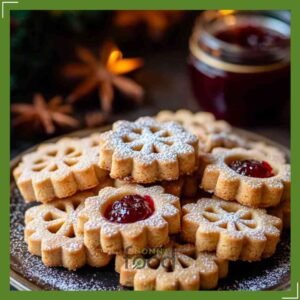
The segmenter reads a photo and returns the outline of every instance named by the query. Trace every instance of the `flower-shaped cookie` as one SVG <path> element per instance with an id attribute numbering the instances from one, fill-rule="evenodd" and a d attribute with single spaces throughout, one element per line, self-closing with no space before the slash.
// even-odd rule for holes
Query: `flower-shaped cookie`
<path id="1" fill-rule="evenodd" d="M 213 192 L 217 196 L 225 200 L 235 200 L 242 204 L 254 207 L 265 207 L 276 206 L 279 202 L 290 198 L 290 165 L 280 163 L 271 160 L 261 153 L 254 150 L 248 150 L 240 148 L 230 149 L 231 150 L 218 148 L 213 150 L 213 160 L 205 167 L 200 187 L 209 192 Z"/>
<path id="2" fill-rule="evenodd" d="M 125 251 L 132 253 L 137 253 L 141 250 L 147 247 L 159 247 L 166 244 L 169 239 L 169 234 L 174 234 L 180 232 L 180 206 L 178 198 L 169 194 L 165 194 L 163 188 L 159 186 L 146 188 L 138 185 L 127 185 L 117 188 L 108 187 L 101 190 L 98 196 L 92 197 L 86 200 L 85 207 L 79 214 L 78 225 L 81 232 L 83 232 L 85 244 L 90 248 L 101 247 L 105 253 L 117 253 Z"/>
<path id="3" fill-rule="evenodd" d="M 206 251 L 216 251 L 217 257 L 230 260 L 238 260 L 255 261 L 273 255 L 280 237 L 282 223 L 280 219 L 267 214 L 264 209 L 256 209 L 247 207 L 234 202 L 230 202 L 216 199 L 202 198 L 196 203 L 188 204 L 182 207 L 183 216 L 182 223 L 182 236 L 185 241 L 195 243 L 196 247 L 199 252 Z"/>
<path id="4" fill-rule="evenodd" d="M 285 228 L 290 228 L 291 219 L 291 212 L 290 199 L 289 199 L 282 202 L 278 205 L 274 207 L 272 207 L 267 210 L 268 214 L 274 215 L 282 220 L 283 226 Z"/>
<path id="5" fill-rule="evenodd" d="M 251 141 L 253 142 L 249 142 L 247 147 L 246 148 L 251 150 L 255 150 L 263 154 L 272 161 L 276 161 L 278 163 L 284 164 L 287 162 L 285 154 L 279 149 L 273 146 L 271 146 L 267 144 L 264 142 L 257 142 Z"/>
<path id="6" fill-rule="evenodd" d="M 89 248 L 84 245 L 82 236 L 77 229 L 77 219 L 79 212 L 84 208 L 84 202 L 86 198 L 95 195 L 91 192 L 82 192 L 68 198 L 55 200 L 50 203 L 36 206 L 27 210 L 25 216 L 25 232 L 24 230 L 25 240 L 28 245 L 28 249 L 31 254 L 41 256 L 44 264 L 49 267 L 62 266 L 70 270 L 75 270 L 87 264 L 96 267 L 101 267 L 107 265 L 110 260 L 110 256 L 103 252 L 101 248 Z"/>
<path id="7" fill-rule="evenodd" d="M 222 120 L 216 120 L 213 114 L 207 112 L 203 112 L 193 113 L 188 110 L 182 109 L 175 112 L 163 110 L 156 117 L 157 120 L 163 122 L 175 121 L 181 124 L 187 130 L 199 138 L 199 150 L 205 152 L 211 152 L 212 149 L 218 147 L 230 148 L 239 147 L 246 147 L 247 141 L 243 138 L 237 135 L 232 133 L 232 129 L 230 125 L 226 122 Z"/>
<path id="8" fill-rule="evenodd" d="M 204 252 L 200 253 L 196 253 L 194 245 L 188 244 L 181 245 L 171 244 L 164 248 L 150 249 L 148 258 L 138 255 L 135 256 L 117 255 L 116 260 L 116 271 L 120 273 L 120 284 L 125 286 L 134 287 L 134 290 L 188 290 L 211 289 L 216 287 L 218 283 L 218 279 L 226 277 L 228 270 L 228 261 L 223 259 L 217 258 L 215 254 Z"/>
<path id="9" fill-rule="evenodd" d="M 117 122 L 113 125 L 113 129 L 107 133 L 102 134 L 100 141 L 100 153 L 99 166 L 104 169 L 110 171 L 110 177 L 117 179 L 129 179 L 137 183 L 152 183 L 163 180 L 176 180 L 180 175 L 193 173 L 197 166 L 198 154 L 197 146 L 198 142 L 197 137 L 185 131 L 183 127 L 179 124 L 174 122 L 161 123 L 150 117 L 143 117 L 134 122 L 122 121 Z"/>
<path id="10" fill-rule="evenodd" d="M 108 173 L 98 167 L 99 154 L 98 147 L 99 135 L 93 135 L 89 137 L 81 139 L 69 138 L 63 138 L 56 143 L 40 145 L 37 150 L 24 156 L 21 162 L 13 173 L 20 192 L 26 201 L 33 201 L 48 202 L 56 198 L 62 198 L 70 196 L 74 194 L 78 191 L 86 190 L 96 186 L 108 178 Z"/>
<path id="11" fill-rule="evenodd" d="M 182 193 L 184 183 L 184 179 L 182 175 L 178 180 L 168 181 L 163 181 L 152 184 L 147 184 L 143 186 L 151 187 L 150 186 L 160 185 L 164 188 L 165 192 L 166 193 L 171 194 L 177 197 L 180 197 Z M 115 181 L 114 179 L 114 185 L 115 187 L 119 187 L 130 184 L 131 183 L 125 180 L 116 179 Z"/>
<path id="12" fill-rule="evenodd" d="M 143 186 L 148 186 L 161 185 L 164 189 L 166 194 L 167 193 L 179 197 L 183 196 L 184 197 L 192 197 L 196 195 L 198 190 L 198 181 L 199 181 L 195 173 L 194 175 L 190 175 L 180 176 L 179 179 L 171 181 L 166 181 L 166 180 L 152 184 L 148 184 Z M 116 179 L 115 181 L 114 179 L 114 187 L 118 187 L 129 184 L 131 183 L 129 181 Z"/>

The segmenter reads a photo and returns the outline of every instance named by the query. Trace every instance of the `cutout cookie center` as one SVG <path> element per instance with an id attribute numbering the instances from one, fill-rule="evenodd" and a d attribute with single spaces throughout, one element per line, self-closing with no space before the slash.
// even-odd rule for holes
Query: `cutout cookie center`
<path id="1" fill-rule="evenodd" d="M 253 217 L 252 212 L 243 211 L 239 210 L 236 206 L 228 205 L 224 204 L 219 207 L 219 209 L 214 209 L 211 207 L 206 208 L 202 214 L 202 215 L 209 223 L 215 223 L 219 227 L 223 229 L 229 229 L 235 231 L 241 231 L 254 229 L 257 227 L 257 223 Z"/>

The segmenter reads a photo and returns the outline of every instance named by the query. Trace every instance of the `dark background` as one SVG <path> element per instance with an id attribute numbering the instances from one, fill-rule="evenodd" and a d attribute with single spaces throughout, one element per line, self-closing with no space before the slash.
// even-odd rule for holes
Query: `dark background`
<path id="1" fill-rule="evenodd" d="M 201 11 L 183 12 L 178 22 L 173 23 L 159 36 L 154 36 L 148 31 L 149 24 L 143 22 L 133 30 L 116 26 L 114 22 L 115 12 L 111 11 L 12 11 L 11 16 L 11 103 L 32 102 L 33 93 L 40 92 L 48 99 L 56 95 L 66 96 L 74 87 L 74 82 L 65 79 L 61 73 L 62 66 L 70 62 L 79 62 L 74 50 L 75 46 L 83 46 L 92 50 L 96 55 L 103 44 L 107 41 L 114 41 L 122 51 L 125 57 L 142 57 L 145 63 L 143 67 L 129 75 L 135 79 L 145 90 L 145 99 L 141 105 L 136 105 L 117 91 L 114 102 L 113 111 L 105 123 L 110 123 L 118 119 L 133 119 L 145 115 L 152 115 L 163 109 L 175 110 L 181 108 L 188 108 L 194 111 L 201 109 L 192 94 L 187 69 L 188 47 L 188 39 L 191 33 L 194 21 Z M 67 133 L 67 129 L 59 129 L 52 135 L 37 133 L 28 129 L 24 135 L 24 129 L 11 127 L 11 158 L 31 146 L 52 137 Z M 289 122 L 283 122 L 279 120 L 275 125 L 246 128 L 264 135 L 289 147 Z M 74 114 L 81 122 L 80 130 L 86 127 L 82 120 L 85 112 L 90 111 L 101 111 L 96 91 L 74 105 Z"/>

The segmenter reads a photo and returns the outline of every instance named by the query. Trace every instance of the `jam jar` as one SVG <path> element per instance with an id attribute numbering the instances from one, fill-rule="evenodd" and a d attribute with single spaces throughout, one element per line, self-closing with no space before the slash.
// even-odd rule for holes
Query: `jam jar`
<path id="1" fill-rule="evenodd" d="M 221 118 L 238 125 L 247 125 L 271 123 L 278 119 L 284 107 L 289 107 L 290 99 L 290 24 L 279 15 L 264 11 L 229 11 L 206 11 L 197 19 L 189 43 L 190 55 L 188 60 L 191 80 L 195 96 L 202 108 L 215 114 L 216 118 Z"/>

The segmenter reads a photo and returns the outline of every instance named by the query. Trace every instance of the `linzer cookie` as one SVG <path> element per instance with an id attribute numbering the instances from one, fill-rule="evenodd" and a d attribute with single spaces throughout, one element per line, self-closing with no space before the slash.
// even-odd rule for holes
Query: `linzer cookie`
<path id="1" fill-rule="evenodd" d="M 90 192 L 82 192 L 68 198 L 55 200 L 50 203 L 36 206 L 27 210 L 25 216 L 25 240 L 28 245 L 28 249 L 31 254 L 41 256 L 43 263 L 47 266 L 51 267 L 62 266 L 70 270 L 75 270 L 87 264 L 96 267 L 101 267 L 108 264 L 111 257 L 102 251 L 100 247 L 89 248 L 84 245 L 82 236 L 77 229 L 77 219 L 79 212 L 83 209 L 85 198 L 95 195 Z"/>
<path id="2" fill-rule="evenodd" d="M 164 193 L 163 188 L 158 186 L 146 188 L 138 185 L 127 185 L 117 188 L 109 187 L 101 190 L 98 196 L 92 197 L 86 200 L 85 207 L 79 214 L 79 229 L 84 235 L 85 244 L 90 248 L 101 247 L 105 253 L 117 253 L 125 251 L 129 253 L 136 253 L 145 248 L 150 247 L 159 247 L 166 244 L 169 240 L 169 234 L 177 234 L 180 230 L 180 208 L 179 199 L 172 195 Z"/>
<path id="3" fill-rule="evenodd" d="M 232 133 L 232 129 L 230 125 L 226 122 L 222 120 L 216 120 L 213 114 L 207 112 L 203 112 L 193 113 L 188 110 L 181 109 L 175 112 L 163 110 L 156 117 L 157 120 L 162 122 L 175 121 L 183 125 L 185 129 L 194 134 L 199 138 L 199 151 L 210 152 L 213 148 L 220 147 L 230 148 L 239 147 L 247 147 L 247 141 L 242 137 Z"/>
<path id="4" fill-rule="evenodd" d="M 120 273 L 120 284 L 125 286 L 134 287 L 134 290 L 188 290 L 211 289 L 216 287 L 218 283 L 218 279 L 226 277 L 228 270 L 228 261 L 223 259 L 217 258 L 214 254 L 205 252 L 200 253 L 196 253 L 194 245 L 188 244 L 180 245 L 172 244 L 164 248 L 151 249 L 147 258 L 140 255 L 133 256 L 117 255 L 116 260 L 116 271 Z"/>
<path id="5" fill-rule="evenodd" d="M 199 252 L 206 251 L 216 251 L 217 257 L 230 260 L 237 260 L 256 261 L 273 255 L 280 237 L 282 223 L 280 219 L 267 214 L 264 209 L 255 209 L 244 206 L 237 203 L 214 199 L 202 198 L 196 203 L 188 204 L 182 207 L 183 216 L 182 223 L 182 236 L 184 240 L 191 243 L 195 243 L 196 247 Z"/>
<path id="6" fill-rule="evenodd" d="M 110 176 L 115 179 L 127 179 L 137 183 L 153 183 L 157 181 L 168 180 L 177 180 L 180 175 L 188 174 L 192 174 L 197 167 L 198 153 L 197 147 L 198 143 L 197 137 L 185 131 L 183 127 L 179 124 L 174 122 L 161 123 L 149 117 L 143 117 L 134 122 L 122 121 L 116 122 L 113 126 L 113 130 L 101 135 L 100 142 L 100 148 L 99 167 L 110 171 Z"/>
<path id="7" fill-rule="evenodd" d="M 280 163 L 271 160 L 260 152 L 238 148 L 227 150 L 218 148 L 213 150 L 213 160 L 205 167 L 200 187 L 209 192 L 213 192 L 217 196 L 225 200 L 235 200 L 242 204 L 254 207 L 265 207 L 276 206 L 279 202 L 290 198 L 290 165 Z"/>
<path id="8" fill-rule="evenodd" d="M 95 187 L 100 184 L 108 178 L 108 173 L 98 167 L 99 154 L 98 149 L 98 141 L 99 135 L 93 135 L 85 139 L 63 138 L 56 143 L 40 145 L 35 152 L 24 155 L 22 161 L 14 171 L 13 173 L 20 192 L 26 201 L 33 201 L 48 202 L 56 198 L 64 198 L 72 195 L 79 191 L 86 190 Z"/>

